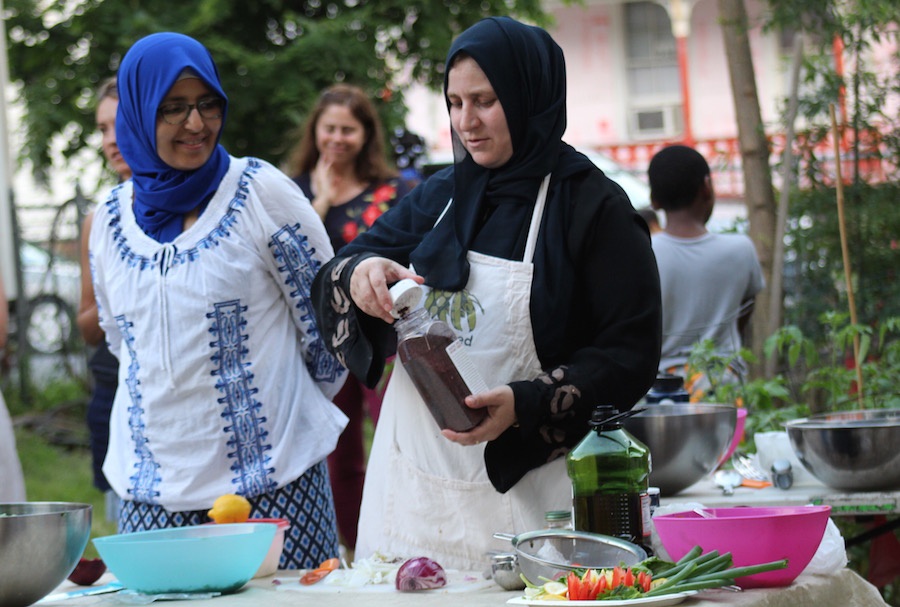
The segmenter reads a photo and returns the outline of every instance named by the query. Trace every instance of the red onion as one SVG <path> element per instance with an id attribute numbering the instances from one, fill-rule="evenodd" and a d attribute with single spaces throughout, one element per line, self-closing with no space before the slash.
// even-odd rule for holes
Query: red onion
<path id="1" fill-rule="evenodd" d="M 82 557 L 72 572 L 67 579 L 76 584 L 87 586 L 91 585 L 99 579 L 106 571 L 106 567 L 103 561 L 99 558 L 89 559 Z"/>
<path id="2" fill-rule="evenodd" d="M 397 573 L 395 583 L 396 589 L 400 591 L 411 591 L 433 589 L 444 587 L 447 583 L 447 577 L 443 568 L 435 561 L 426 557 L 416 557 L 408 560 L 402 564 Z"/>

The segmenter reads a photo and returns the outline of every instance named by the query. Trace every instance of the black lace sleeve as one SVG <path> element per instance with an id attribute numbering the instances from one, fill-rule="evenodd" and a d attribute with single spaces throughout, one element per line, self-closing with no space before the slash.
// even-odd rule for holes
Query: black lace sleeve
<path id="1" fill-rule="evenodd" d="M 487 445 L 485 455 L 486 470 L 492 483 L 501 493 L 509 490 L 528 471 L 563 456 L 584 437 L 592 408 L 584 403 L 578 380 L 568 366 L 561 366 L 549 372 L 545 372 L 532 381 L 510 383 L 515 399 L 518 424 Z"/>
<path id="2" fill-rule="evenodd" d="M 315 278 L 312 288 L 312 299 L 316 318 L 326 346 L 348 370 L 368 387 L 375 388 L 382 375 L 386 358 L 395 352 L 396 344 L 396 334 L 391 326 L 360 311 L 350 299 L 349 277 L 356 265 L 363 260 L 375 255 L 369 252 L 355 255 L 335 257 L 322 267 Z"/>

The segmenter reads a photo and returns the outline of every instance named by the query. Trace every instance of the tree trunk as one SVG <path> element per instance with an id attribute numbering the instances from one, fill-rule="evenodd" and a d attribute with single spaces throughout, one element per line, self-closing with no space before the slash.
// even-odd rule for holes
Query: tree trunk
<path id="1" fill-rule="evenodd" d="M 799 82 L 803 56 L 803 35 L 798 31 L 794 35 L 791 69 L 791 80 L 787 113 L 785 117 L 785 136 L 784 151 L 782 155 L 782 184 L 779 196 L 773 253 L 772 279 L 769 284 L 768 315 L 767 335 L 774 334 L 783 323 L 784 238 L 786 227 L 790 194 L 794 186 L 795 174 L 792 150 L 794 141 L 794 124 L 798 110 L 799 100 Z M 772 378 L 776 373 L 777 358 L 773 357 L 765 361 L 765 378 Z"/>
<path id="2" fill-rule="evenodd" d="M 718 5 L 729 71 L 738 129 L 739 146 L 741 151 L 746 204 L 749 218 L 749 235 L 755 244 L 765 280 L 767 285 L 771 284 L 776 218 L 776 206 L 769 162 L 769 150 L 761 115 L 748 34 L 748 19 L 743 0 L 718 0 Z M 764 366 L 763 351 L 764 341 L 768 337 L 769 311 L 765 303 L 768 299 L 768 287 L 758 294 L 751 324 L 752 333 L 748 344 L 758 361 L 753 367 L 753 375 L 759 377 L 763 372 Z"/>

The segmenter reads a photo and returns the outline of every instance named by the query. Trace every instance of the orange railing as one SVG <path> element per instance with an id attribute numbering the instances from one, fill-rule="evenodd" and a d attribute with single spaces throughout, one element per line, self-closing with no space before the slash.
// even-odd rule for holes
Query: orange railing
<path id="1" fill-rule="evenodd" d="M 695 148 L 709 161 L 717 196 L 723 198 L 743 198 L 744 190 L 742 159 L 737 138 L 722 138 L 695 141 Z M 794 158 L 804 170 L 800 171 L 799 180 L 802 187 L 809 187 L 817 180 L 822 183 L 833 184 L 835 172 L 833 145 L 830 136 L 815 141 L 805 134 L 799 134 L 794 142 Z M 884 182 L 898 168 L 895 162 L 885 159 L 885 150 L 880 135 L 875 131 L 862 132 L 859 141 L 860 156 L 859 167 L 860 176 L 865 182 L 876 183 Z M 599 146 L 598 150 L 603 152 L 637 175 L 644 176 L 651 158 L 658 150 L 677 141 L 655 141 Z M 847 183 L 853 180 L 854 172 L 852 132 L 845 129 L 840 146 L 842 150 L 841 173 Z M 784 149 L 785 139 L 783 134 L 768 135 L 773 182 L 777 188 L 781 183 L 781 171 L 776 168 L 780 162 Z M 806 170 L 812 159 L 817 159 L 818 167 L 812 174 Z"/>

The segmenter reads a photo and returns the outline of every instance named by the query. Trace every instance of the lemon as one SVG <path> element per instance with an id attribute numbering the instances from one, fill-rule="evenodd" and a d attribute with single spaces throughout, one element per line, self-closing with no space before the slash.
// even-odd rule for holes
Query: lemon
<path id="1" fill-rule="evenodd" d="M 248 500 L 242 496 L 234 494 L 225 494 L 216 499 L 211 510 L 207 513 L 210 518 L 217 523 L 235 523 L 246 522 L 249 518 L 251 506 Z"/>

